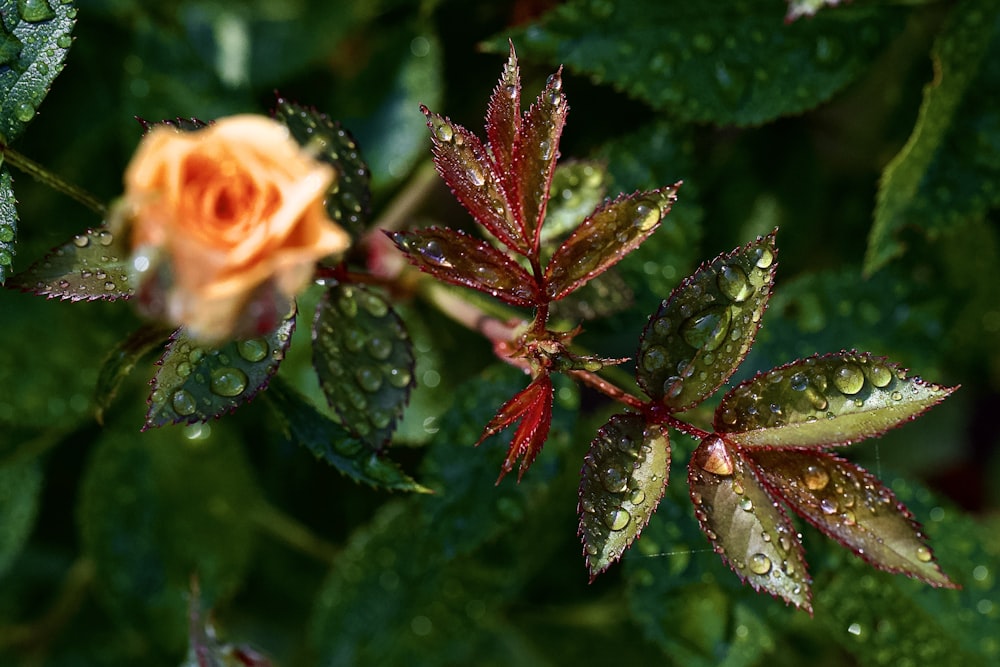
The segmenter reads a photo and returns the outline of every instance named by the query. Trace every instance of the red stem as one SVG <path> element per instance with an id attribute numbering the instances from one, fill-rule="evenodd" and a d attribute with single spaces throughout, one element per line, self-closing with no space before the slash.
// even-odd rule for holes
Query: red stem
<path id="1" fill-rule="evenodd" d="M 643 410 L 647 409 L 647 404 L 639 398 L 627 393 L 618 386 L 611 383 L 592 372 L 583 370 L 571 370 L 567 373 L 572 376 L 584 384 L 594 389 L 603 393 L 614 400 L 625 404 L 636 409 Z"/>

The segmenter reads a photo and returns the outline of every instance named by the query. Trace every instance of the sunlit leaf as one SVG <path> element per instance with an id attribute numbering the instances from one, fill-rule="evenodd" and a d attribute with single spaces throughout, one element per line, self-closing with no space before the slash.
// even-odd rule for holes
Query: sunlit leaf
<path id="1" fill-rule="evenodd" d="M 4 575 L 25 545 L 34 527 L 38 511 L 43 479 L 41 467 L 37 459 L 0 466 L 0 579 Z"/>
<path id="2" fill-rule="evenodd" d="M 579 533 L 583 541 L 585 558 L 592 579 L 620 558 L 641 532 L 659 503 L 668 481 L 670 461 L 669 433 L 665 427 L 647 423 L 643 415 L 628 413 L 615 415 L 599 430 L 585 458 L 579 491 Z"/>
<path id="3" fill-rule="evenodd" d="M 407 403 L 414 384 L 414 356 L 412 343 L 402 321 L 382 296 L 370 289 L 360 285 L 337 284 L 329 288 L 318 305 L 313 324 L 313 364 L 328 402 L 338 415 L 347 429 L 377 450 L 387 444 Z"/>
<path id="4" fill-rule="evenodd" d="M 486 119 L 486 131 L 491 153 L 501 179 L 509 179 L 513 171 L 515 142 L 521 130 L 522 117 L 520 105 L 521 81 L 516 55 L 512 42 L 509 48 L 509 55 L 500 79 L 492 94 L 488 107 Z"/>
<path id="5" fill-rule="evenodd" d="M 182 422 L 190 424 L 207 420 L 230 412 L 251 399 L 266 386 L 284 358 L 295 324 L 295 313 L 293 309 L 274 331 L 262 337 L 230 342 L 216 348 L 205 348 L 180 329 L 172 335 L 164 355 L 157 363 L 158 369 L 151 383 L 152 388 L 144 429 Z"/>
<path id="6" fill-rule="evenodd" d="M 637 357 L 637 380 L 647 395 L 676 411 L 687 409 L 708 397 L 735 372 L 753 343 L 769 298 L 776 268 L 775 231 L 768 235 L 704 264 L 691 276 L 685 279 L 660 306 L 643 331 Z"/>
<path id="7" fill-rule="evenodd" d="M 883 434 L 888 430 L 915 418 L 947 397 L 954 389 L 923 381 L 918 377 L 909 377 L 899 365 L 869 354 L 849 351 L 799 360 L 758 375 L 734 388 L 723 397 L 715 416 L 715 428 L 729 440 L 743 445 L 777 447 L 796 447 L 842 445 Z"/>
<path id="8" fill-rule="evenodd" d="M 711 435 L 704 439 L 692 455 L 688 478 L 692 502 L 703 531 L 726 563 L 756 590 L 763 590 L 811 613 L 810 582 L 799 537 L 788 517 L 763 486 L 752 468 L 743 461 L 740 451 L 717 436 Z"/>
<path id="9" fill-rule="evenodd" d="M 488 244 L 458 230 L 432 227 L 420 230 L 392 233 L 391 238 L 413 265 L 443 281 L 479 290 L 516 306 L 530 307 L 537 302 L 538 289 L 534 278 L 523 268 L 507 255 Z"/>
<path id="10" fill-rule="evenodd" d="M 758 466 L 766 484 L 798 513 L 824 533 L 853 551 L 873 566 L 887 571 L 904 573 L 935 586 L 954 587 L 953 583 L 938 567 L 919 527 L 910 513 L 880 481 L 861 467 L 828 453 L 784 450 L 748 450 L 748 454 Z"/>
<path id="11" fill-rule="evenodd" d="M 276 101 L 275 117 L 286 125 L 294 138 L 319 160 L 332 166 L 336 173 L 334 181 L 326 195 L 324 205 L 330 218 L 342 225 L 357 239 L 365 231 L 370 213 L 370 176 L 368 168 L 353 137 L 338 123 L 314 109 L 305 107 L 279 96 Z"/>
<path id="12" fill-rule="evenodd" d="M 552 419 L 553 387 L 551 379 L 547 372 L 539 375 L 525 388 L 504 404 L 485 427 L 477 444 L 514 423 L 519 422 L 512 439 L 497 483 L 512 470 L 517 459 L 523 457 L 518 474 L 519 481 L 543 447 L 548 434 Z"/>
<path id="13" fill-rule="evenodd" d="M 15 244 L 17 235 L 18 221 L 16 202 L 12 189 L 12 177 L 0 159 L 0 285 L 4 284 L 13 264 L 13 259 L 15 255 Z"/>
<path id="14" fill-rule="evenodd" d="M 272 382 L 264 396 L 266 400 L 273 408 L 274 417 L 288 440 L 306 448 L 318 459 L 327 463 L 352 480 L 377 488 L 396 491 L 425 493 L 430 492 L 400 469 L 397 464 L 385 456 L 372 451 L 370 445 L 349 433 L 346 429 L 318 412 L 307 400 L 278 377 Z"/>
<path id="15" fill-rule="evenodd" d="M 599 162 L 579 161 L 559 163 L 553 173 L 550 188 L 551 195 L 546 210 L 544 222 L 541 232 L 542 244 L 568 233 L 580 224 L 602 202 L 610 179 L 605 166 Z"/>
<path id="16" fill-rule="evenodd" d="M 45 256 L 23 271 L 11 277 L 9 286 L 59 300 L 81 301 L 129 299 L 135 293 L 128 267 L 129 250 L 125 247 L 123 238 L 113 235 L 106 227 L 97 227 L 76 235 L 69 241 L 53 249 Z"/>
<path id="17" fill-rule="evenodd" d="M 655 190 L 624 195 L 603 204 L 582 222 L 557 249 L 546 267 L 546 291 L 550 299 L 557 301 L 615 264 L 636 248 L 658 228 L 676 200 L 677 184 Z"/>
<path id="18" fill-rule="evenodd" d="M 103 423 L 104 412 L 111 406 L 120 384 L 131 372 L 138 361 L 156 346 L 166 340 L 171 332 L 159 325 L 148 324 L 139 328 L 109 352 L 100 370 L 94 392 L 95 400 L 95 417 L 99 423 Z"/>

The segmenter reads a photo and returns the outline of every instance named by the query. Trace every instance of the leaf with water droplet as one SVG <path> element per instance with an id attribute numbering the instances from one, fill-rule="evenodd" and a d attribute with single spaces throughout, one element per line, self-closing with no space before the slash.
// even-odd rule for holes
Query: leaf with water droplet
<path id="1" fill-rule="evenodd" d="M 883 358 L 856 351 L 843 351 L 838 353 L 808 357 L 757 375 L 734 388 L 724 396 L 715 414 L 715 428 L 730 440 L 744 446 L 781 447 L 819 447 L 848 444 L 879 435 L 919 416 L 951 394 L 957 388 L 945 387 L 907 376 L 905 369 Z"/>
<path id="2" fill-rule="evenodd" d="M 111 406 L 121 382 L 129 375 L 137 362 L 170 336 L 170 330 L 155 324 L 148 324 L 139 328 L 113 348 L 108 354 L 99 372 L 94 392 L 95 400 L 95 418 L 99 424 L 103 424 L 105 411 Z"/>
<path id="3" fill-rule="evenodd" d="M 27 12 L 19 11 L 16 5 L 23 4 L 8 0 L 3 3 L 1 32 L 8 33 L 14 41 L 7 49 L 4 63 L 0 64 L 0 136 L 5 144 L 16 139 L 35 115 L 56 76 L 62 71 L 75 21 L 76 9 L 71 3 L 49 3 L 44 0 L 32 0 Z"/>
<path id="4" fill-rule="evenodd" d="M 920 529 L 909 510 L 875 477 L 859 466 L 828 453 L 790 450 L 747 450 L 748 454 L 756 464 L 768 487 L 790 505 L 792 509 L 828 536 L 850 549 L 874 567 L 891 572 L 903 573 L 935 586 L 954 587 L 953 583 L 938 567 Z"/>
<path id="5" fill-rule="evenodd" d="M 13 259 L 16 253 L 15 246 L 18 224 L 18 217 L 16 207 L 16 201 L 12 189 L 12 178 L 7 168 L 0 163 L 0 285 L 4 285 L 13 264 Z"/>
<path id="6" fill-rule="evenodd" d="M 712 394 L 735 372 L 753 343 L 769 299 L 776 269 L 775 231 L 770 234 L 702 265 L 694 274 L 683 280 L 652 316 L 642 333 L 637 358 L 636 374 L 638 383 L 649 396 L 676 412 L 692 407 Z"/>
<path id="7" fill-rule="evenodd" d="M 562 299 L 551 304 L 550 313 L 555 320 L 565 320 L 573 322 L 603 318 L 624 311 L 635 303 L 633 290 L 616 269 L 612 268 L 595 277 Z"/>
<path id="8" fill-rule="evenodd" d="M 9 285 L 23 291 L 61 300 L 82 301 L 130 299 L 134 294 L 131 275 L 128 267 L 129 251 L 120 235 L 114 235 L 104 226 L 84 231 L 65 243 L 52 249 L 49 253 L 23 271 L 11 277 Z"/>
<path id="9" fill-rule="evenodd" d="M 516 54 L 510 41 L 508 58 L 499 81 L 489 101 L 486 119 L 486 131 L 491 153 L 496 164 L 498 175 L 508 175 L 513 171 L 515 142 L 521 130 L 522 118 L 520 104 L 521 85 Z"/>
<path id="10" fill-rule="evenodd" d="M 513 259 L 494 247 L 461 231 L 444 228 L 432 227 L 427 229 L 391 233 L 390 237 L 413 265 L 438 279 L 451 284 L 473 288 L 516 306 L 529 307 L 537 304 L 538 292 L 535 279 Z"/>
<path id="11" fill-rule="evenodd" d="M 402 321 L 381 295 L 362 285 L 335 284 L 325 292 L 317 307 L 313 325 L 313 364 L 328 402 L 349 430 L 376 451 L 387 444 L 406 405 L 415 382 L 413 345 Z"/>
<path id="12" fill-rule="evenodd" d="M 157 363 L 158 369 L 151 383 L 152 391 L 147 401 L 149 405 L 143 430 L 173 423 L 197 423 L 226 414 L 252 399 L 265 388 L 284 358 L 294 329 L 296 312 L 293 308 L 272 332 L 251 341 L 231 341 L 215 348 L 203 347 L 181 329 L 176 330 L 171 336 L 164 354 Z"/>
<path id="13" fill-rule="evenodd" d="M 299 393 L 279 378 L 273 380 L 264 397 L 274 410 L 275 418 L 288 440 L 306 448 L 318 459 L 327 463 L 352 480 L 380 489 L 408 492 L 427 493 L 432 492 L 414 480 L 400 469 L 397 464 L 385 456 L 372 451 L 370 445 L 351 434 L 342 426 L 324 416 Z"/>
<path id="14" fill-rule="evenodd" d="M 274 111 L 274 117 L 285 124 L 295 140 L 320 161 L 332 165 L 337 175 L 328 190 L 323 204 L 330 218 L 345 227 L 356 241 L 367 229 L 370 215 L 370 176 L 369 169 L 354 138 L 340 124 L 314 109 L 302 106 L 278 95 Z"/>
<path id="15" fill-rule="evenodd" d="M 692 455 L 688 468 L 689 489 L 696 515 L 703 531 L 726 563 L 756 590 L 763 590 L 812 613 L 810 582 L 800 540 L 789 518 L 761 483 L 752 465 L 748 465 L 739 449 L 718 436 L 709 434 L 700 444 Z"/>
<path id="16" fill-rule="evenodd" d="M 585 559 L 592 579 L 620 558 L 638 537 L 662 498 L 668 479 L 670 460 L 669 433 L 664 426 L 647 423 L 643 415 L 629 413 L 615 415 L 601 428 L 591 444 L 582 469 L 578 503 L 579 525 L 578 532 L 583 542 Z"/>
<path id="17" fill-rule="evenodd" d="M 590 215 L 564 240 L 547 264 L 545 275 L 545 290 L 551 300 L 559 300 L 617 263 L 636 248 L 658 228 L 676 200 L 676 193 L 680 183 L 655 190 L 620 196 L 612 201 L 606 201 Z"/>
<path id="18" fill-rule="evenodd" d="M 512 438 L 497 484 L 512 470 L 518 458 L 522 458 L 518 474 L 520 480 L 542 448 L 548 435 L 551 423 L 554 391 L 551 379 L 547 372 L 539 375 L 525 388 L 504 404 L 486 426 L 476 444 L 480 444 L 486 439 L 514 423 L 520 422 Z"/>

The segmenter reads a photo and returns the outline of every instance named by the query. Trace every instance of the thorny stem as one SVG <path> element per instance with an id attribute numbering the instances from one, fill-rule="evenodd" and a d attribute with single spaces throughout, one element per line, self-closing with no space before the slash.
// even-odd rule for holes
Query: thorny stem
<path id="1" fill-rule="evenodd" d="M 328 565 L 334 561 L 339 553 L 339 548 L 316 535 L 307 527 L 291 516 L 283 512 L 274 506 L 262 501 L 251 513 L 251 519 L 260 528 L 273 537 L 302 553 Z"/>
<path id="2" fill-rule="evenodd" d="M 103 203 L 84 189 L 68 182 L 47 169 L 42 165 L 34 161 L 6 145 L 0 144 L 0 152 L 5 160 L 36 180 L 70 197 L 103 217 L 106 213 L 107 209 Z"/>

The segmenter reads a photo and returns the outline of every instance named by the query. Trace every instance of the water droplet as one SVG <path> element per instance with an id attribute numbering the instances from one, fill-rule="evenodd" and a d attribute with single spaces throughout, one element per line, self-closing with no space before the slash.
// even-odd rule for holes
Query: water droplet
<path id="1" fill-rule="evenodd" d="M 378 318 L 384 317 L 388 312 L 388 306 L 386 302 L 377 296 L 368 292 L 363 291 L 359 291 L 356 296 L 357 302 L 372 316 Z"/>
<path id="2" fill-rule="evenodd" d="M 748 512 L 753 511 L 754 508 L 753 503 L 749 498 L 744 498 L 740 501 L 739 505 L 741 509 Z"/>
<path id="3" fill-rule="evenodd" d="M 804 391 L 809 385 L 808 378 L 802 373 L 794 373 L 789 379 L 791 388 L 796 391 Z"/>
<path id="4" fill-rule="evenodd" d="M 683 379 L 677 376 L 670 376 L 664 381 L 663 390 L 666 397 L 671 399 L 676 398 L 683 392 L 684 388 Z"/>
<path id="5" fill-rule="evenodd" d="M 27 102 L 22 102 L 15 107 L 14 112 L 16 118 L 22 122 L 28 122 L 34 118 L 36 111 L 34 106 Z"/>
<path id="6" fill-rule="evenodd" d="M 929 548 L 923 546 L 919 546 L 916 550 L 916 556 L 917 560 L 926 563 L 932 560 L 932 554 Z"/>
<path id="7" fill-rule="evenodd" d="M 879 388 L 882 388 L 888 385 L 892 379 L 892 373 L 887 367 L 881 364 L 873 364 L 869 369 L 869 377 L 873 385 Z"/>
<path id="8" fill-rule="evenodd" d="M 90 242 L 90 237 L 84 234 L 74 236 L 73 242 L 76 247 L 83 248 L 88 246 Z"/>
<path id="9" fill-rule="evenodd" d="M 552 145 L 548 140 L 543 140 L 538 143 L 539 157 L 543 160 L 549 160 L 552 156 Z"/>
<path id="10" fill-rule="evenodd" d="M 836 503 L 826 497 L 820 501 L 819 507 L 824 514 L 831 515 L 837 512 L 837 507 Z"/>
<path id="11" fill-rule="evenodd" d="M 898 401 L 902 399 L 902 394 L 897 391 L 893 391 L 890 396 L 893 400 Z"/>
<path id="12" fill-rule="evenodd" d="M 0 242 L 8 243 L 12 241 L 15 236 L 15 232 L 12 226 L 8 225 L 0 225 Z"/>
<path id="13" fill-rule="evenodd" d="M 467 175 L 470 181 L 474 186 L 479 187 L 485 186 L 485 178 L 483 172 L 477 164 L 471 162 L 467 169 Z"/>
<path id="14" fill-rule="evenodd" d="M 632 221 L 635 228 L 642 232 L 647 232 L 660 222 L 661 216 L 658 202 L 647 199 L 643 199 L 636 202 L 633 212 Z"/>
<path id="15" fill-rule="evenodd" d="M 610 492 L 619 493 L 625 491 L 627 487 L 627 478 L 623 471 L 617 467 L 613 466 L 608 466 L 602 473 L 602 485 Z"/>
<path id="16" fill-rule="evenodd" d="M 631 495 L 629 499 L 632 504 L 637 505 L 643 503 L 645 500 L 646 496 L 643 490 L 637 488 Z"/>
<path id="17" fill-rule="evenodd" d="M 613 531 L 618 531 L 622 530 L 628 525 L 631 520 L 631 516 L 627 510 L 621 509 L 617 509 L 609 512 L 605 518 L 605 522 L 608 528 Z"/>
<path id="18" fill-rule="evenodd" d="M 418 243 L 414 249 L 424 259 L 433 263 L 448 267 L 453 265 L 447 260 L 438 243 L 432 239 L 428 239 Z"/>
<path id="19" fill-rule="evenodd" d="M 196 411 L 197 405 L 193 396 L 185 390 L 179 389 L 173 393 L 171 401 L 174 411 L 178 414 L 184 416 L 188 416 L 192 414 Z"/>
<path id="20" fill-rule="evenodd" d="M 696 453 L 696 464 L 708 472 L 722 476 L 727 476 L 733 473 L 734 465 L 722 439 L 714 435 L 710 435 L 703 439 Z"/>
<path id="21" fill-rule="evenodd" d="M 741 303 L 750 297 L 753 293 L 753 289 L 745 272 L 738 266 L 725 265 L 721 269 L 717 277 L 717 285 L 724 295 L 731 300 L 737 303 Z"/>
<path id="22" fill-rule="evenodd" d="M 552 89 L 557 91 L 562 88 L 562 82 L 561 77 L 557 74 L 553 73 L 547 77 L 546 86 Z"/>
<path id="23" fill-rule="evenodd" d="M 686 320 L 681 326 L 681 334 L 685 341 L 694 348 L 709 351 L 717 349 L 725 342 L 731 319 L 731 313 L 728 307 L 715 305 L 709 307 Z"/>
<path id="24" fill-rule="evenodd" d="M 643 369 L 651 373 L 657 372 L 667 367 L 668 363 L 668 351 L 664 347 L 657 345 L 652 345 L 644 352 L 642 362 Z"/>
<path id="25" fill-rule="evenodd" d="M 237 349 L 240 356 L 244 359 L 250 362 L 258 362 L 266 358 L 270 350 L 267 342 L 263 339 L 251 339 L 247 340 L 242 340 L 237 342 Z"/>
<path id="26" fill-rule="evenodd" d="M 802 478 L 806 486 L 811 490 L 816 491 L 821 490 L 826 487 L 829 481 L 829 475 L 824 467 L 817 464 L 809 464 L 802 474 Z"/>
<path id="27" fill-rule="evenodd" d="M 446 142 L 450 142 L 454 137 L 454 130 L 450 125 L 442 121 L 438 121 L 434 129 L 435 136 L 441 141 Z"/>
<path id="28" fill-rule="evenodd" d="M 774 255 L 770 249 L 766 247 L 761 247 L 756 249 L 755 254 L 756 257 L 755 264 L 759 269 L 766 269 L 770 267 L 773 262 Z"/>
<path id="29" fill-rule="evenodd" d="M 516 85 L 507 84 L 509 85 L 504 86 L 504 92 L 509 99 L 514 99 L 517 95 L 518 91 Z"/>
<path id="30" fill-rule="evenodd" d="M 364 390 L 370 393 L 376 392 L 381 388 L 383 379 L 381 374 L 378 369 L 370 366 L 363 366 L 356 371 L 355 376 L 359 386 Z"/>
<path id="31" fill-rule="evenodd" d="M 183 361 L 177 364 L 176 371 L 177 375 L 183 378 L 188 377 L 191 373 L 193 369 L 192 365 L 189 362 Z"/>
<path id="32" fill-rule="evenodd" d="M 106 247 L 111 245 L 114 239 L 113 234 L 109 231 L 103 230 L 99 232 L 97 239 L 99 244 Z"/>
<path id="33" fill-rule="evenodd" d="M 672 325 L 670 319 L 666 317 L 662 317 L 654 320 L 652 328 L 653 333 L 659 337 L 664 338 L 668 336 L 672 329 Z"/>
<path id="34" fill-rule="evenodd" d="M 404 388 L 411 382 L 411 375 L 407 370 L 395 368 L 389 371 L 388 376 L 389 384 L 397 388 Z"/>
<path id="35" fill-rule="evenodd" d="M 749 568 L 751 572 L 760 575 L 764 575 L 771 571 L 772 563 L 769 557 L 762 553 L 754 553 L 749 560 Z"/>
<path id="36" fill-rule="evenodd" d="M 70 47 L 72 43 L 72 37 L 68 34 L 65 33 L 58 36 L 56 42 L 57 46 L 65 49 Z"/>
<path id="37" fill-rule="evenodd" d="M 52 19 L 56 16 L 55 12 L 51 8 L 47 0 L 18 0 L 18 11 L 21 17 L 26 21 L 33 23 Z"/>
<path id="38" fill-rule="evenodd" d="M 862 628 L 859 623 L 855 622 L 856 623 L 851 623 L 848 627 L 847 632 L 852 635 L 856 636 L 860 636 L 862 633 Z"/>
<path id="39" fill-rule="evenodd" d="M 350 352 L 360 352 L 368 339 L 363 331 L 356 329 L 348 329 L 344 334 L 344 345 Z"/>
<path id="40" fill-rule="evenodd" d="M 846 510 L 841 513 L 840 517 L 842 521 L 845 525 L 852 526 L 856 525 L 856 516 L 852 510 Z"/>
<path id="41" fill-rule="evenodd" d="M 833 378 L 833 382 L 836 388 L 842 393 L 846 395 L 853 395 L 858 393 L 863 388 L 864 382 L 864 375 L 860 368 L 853 364 L 849 363 L 841 366 L 834 372 Z"/>
<path id="42" fill-rule="evenodd" d="M 734 425 L 737 421 L 737 414 L 735 410 L 731 407 L 728 406 L 722 409 L 721 418 L 722 422 L 729 425 Z"/>
<path id="43" fill-rule="evenodd" d="M 382 361 L 386 360 L 391 355 L 392 349 L 392 342 L 388 339 L 381 336 L 372 336 L 366 343 L 367 349 L 372 358 Z"/>
<path id="44" fill-rule="evenodd" d="M 243 393 L 247 387 L 248 379 L 247 375 L 242 370 L 231 367 L 221 367 L 212 370 L 210 376 L 210 388 L 212 392 L 218 395 L 228 397 L 234 397 Z"/>
<path id="45" fill-rule="evenodd" d="M 116 290 L 116 285 L 113 281 L 108 281 L 104 283 L 104 287 L 106 291 L 112 291 Z"/>

